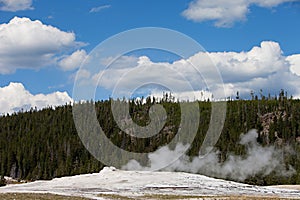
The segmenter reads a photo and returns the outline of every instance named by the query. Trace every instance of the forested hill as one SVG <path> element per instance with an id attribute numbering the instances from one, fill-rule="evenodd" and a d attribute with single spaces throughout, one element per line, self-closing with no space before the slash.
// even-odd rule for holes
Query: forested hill
<path id="1" fill-rule="evenodd" d="M 81 142 L 77 134 L 73 119 L 71 105 L 65 105 L 54 109 L 49 108 L 38 111 L 33 109 L 29 111 L 0 117 L 0 175 L 29 180 L 46 179 L 63 176 L 101 171 L 103 165 L 90 155 Z M 274 145 L 277 149 L 288 146 L 293 149 L 292 153 L 284 153 L 284 160 L 287 166 L 291 166 L 297 171 L 290 177 L 281 177 L 271 173 L 265 176 L 255 174 L 244 181 L 250 183 L 267 185 L 272 184 L 300 184 L 300 101 L 282 96 L 278 98 L 264 98 L 260 99 L 228 101 L 226 119 L 222 133 L 216 147 L 220 152 L 219 156 L 220 162 L 224 161 L 230 154 L 243 155 L 245 151 L 243 145 L 237 145 L 240 138 L 240 133 L 245 133 L 251 129 L 257 129 L 259 133 L 258 142 L 264 146 Z M 167 122 L 160 133 L 150 138 L 143 139 L 133 138 L 121 131 L 114 121 L 111 109 L 111 100 L 95 102 L 86 102 L 86 104 L 95 104 L 99 123 L 106 134 L 114 143 L 124 149 L 137 152 L 150 152 L 156 150 L 159 145 L 167 144 L 176 134 L 180 123 L 180 104 L 165 98 L 158 103 L 163 105 L 167 112 Z M 211 102 L 199 102 L 201 118 L 197 135 L 189 152 L 191 156 L 197 155 L 209 125 L 211 106 Z M 130 115 L 137 124 L 146 125 L 149 121 L 148 109 L 155 103 L 148 98 L 145 104 L 134 100 L 130 101 Z"/>

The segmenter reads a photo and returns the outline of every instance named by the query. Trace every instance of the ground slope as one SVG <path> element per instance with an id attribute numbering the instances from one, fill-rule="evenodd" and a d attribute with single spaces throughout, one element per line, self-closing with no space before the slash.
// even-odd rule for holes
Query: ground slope
<path id="1" fill-rule="evenodd" d="M 136 198 L 159 198 L 163 195 L 182 196 L 193 196 L 197 197 L 208 196 L 247 196 L 266 197 L 300 199 L 300 190 L 293 189 L 293 190 L 274 187 L 265 187 L 255 186 L 217 179 L 195 174 L 176 172 L 160 172 L 138 171 L 127 171 L 117 170 L 111 167 L 106 167 L 99 173 L 80 175 L 69 177 L 56 178 L 50 181 L 38 181 L 30 183 L 15 185 L 10 185 L 0 188 L 0 195 L 3 193 L 48 193 L 64 195 L 85 197 L 95 199 L 112 199 L 120 196 Z"/>

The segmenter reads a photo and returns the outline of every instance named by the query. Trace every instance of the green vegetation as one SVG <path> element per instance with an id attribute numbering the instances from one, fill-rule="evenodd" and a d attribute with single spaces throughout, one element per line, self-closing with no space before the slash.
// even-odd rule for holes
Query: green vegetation
<path id="1" fill-rule="evenodd" d="M 69 175 L 97 172 L 105 166 L 95 159 L 84 147 L 78 135 L 74 124 L 71 104 L 54 108 L 49 108 L 38 111 L 34 109 L 28 111 L 0 117 L 0 176 L 10 176 L 15 178 L 28 180 L 47 179 Z M 225 125 L 220 138 L 216 146 L 220 151 L 220 163 L 227 159 L 230 152 L 243 156 L 246 148 L 238 143 L 241 133 L 245 133 L 254 128 L 258 130 L 259 134 L 258 142 L 265 146 L 274 145 L 278 148 L 291 147 L 293 151 L 286 152 L 284 156 L 287 168 L 290 164 L 296 170 L 295 174 L 289 177 L 280 177 L 272 173 L 267 176 L 256 175 L 247 179 L 246 183 L 265 185 L 276 184 L 300 184 L 300 101 L 289 98 L 281 92 L 278 98 L 255 97 L 251 100 L 244 100 L 228 101 Z M 87 102 L 81 105 L 95 105 L 99 123 L 107 136 L 113 143 L 126 150 L 137 152 L 151 152 L 170 141 L 176 134 L 179 128 L 181 113 L 179 103 L 172 101 L 172 97 L 165 96 L 159 103 L 166 109 L 167 115 L 166 124 L 160 133 L 150 138 L 144 139 L 133 137 L 120 130 L 114 120 L 111 108 L 112 100 L 93 102 Z M 211 111 L 211 102 L 198 102 L 200 107 L 200 120 L 197 135 L 189 152 L 190 157 L 197 155 L 208 128 Z M 130 114 L 136 124 L 145 125 L 150 123 L 149 108 L 154 104 L 149 97 L 144 105 L 140 101 L 130 100 L 129 105 Z M 113 101 L 127 103 L 120 100 Z M 187 106 L 192 103 L 185 102 Z"/>
<path id="2" fill-rule="evenodd" d="M 7 185 L 6 184 L 3 174 L 0 178 L 0 187 L 3 186 Z"/>

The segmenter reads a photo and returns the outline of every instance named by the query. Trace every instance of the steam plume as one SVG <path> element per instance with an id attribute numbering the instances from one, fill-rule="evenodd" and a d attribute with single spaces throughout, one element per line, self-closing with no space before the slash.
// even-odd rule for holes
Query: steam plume
<path id="1" fill-rule="evenodd" d="M 238 181 L 243 181 L 247 178 L 259 174 L 265 176 L 272 172 L 276 172 L 276 174 L 283 176 L 289 176 L 296 172 L 290 165 L 287 170 L 284 161 L 283 150 L 272 146 L 262 147 L 257 141 L 258 134 L 256 130 L 251 130 L 246 134 L 241 134 L 239 144 L 245 145 L 246 149 L 246 155 L 242 156 L 230 154 L 225 162 L 221 163 L 220 164 L 218 156 L 220 152 L 216 151 L 211 152 L 203 157 L 193 157 L 192 159 L 185 155 L 184 155 L 167 167 L 161 170 L 168 171 L 180 171 L 203 174 L 220 178 L 229 178 Z M 161 166 L 161 162 L 170 163 L 173 158 L 183 154 L 186 146 L 179 143 L 174 150 L 170 150 L 167 146 L 162 147 L 149 155 L 149 166 L 145 167 L 140 165 L 141 164 L 134 160 L 129 161 L 123 168 L 129 170 L 151 170 L 156 169 L 158 164 Z"/>

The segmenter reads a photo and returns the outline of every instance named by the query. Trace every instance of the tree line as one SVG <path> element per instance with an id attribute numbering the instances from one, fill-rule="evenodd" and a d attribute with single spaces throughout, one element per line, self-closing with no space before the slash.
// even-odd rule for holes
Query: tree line
<path id="1" fill-rule="evenodd" d="M 72 105 L 67 104 L 56 108 L 49 107 L 42 110 L 31 109 L 30 111 L 4 115 L 0 117 L 0 177 L 9 176 L 14 178 L 27 180 L 50 179 L 57 177 L 96 172 L 100 171 L 105 166 L 96 159 L 86 150 L 77 133 L 72 114 Z M 220 137 L 215 147 L 220 151 L 220 162 L 224 161 L 232 151 L 235 155 L 245 155 L 245 148 L 241 145 L 237 145 L 241 133 L 245 133 L 254 127 L 259 133 L 258 141 L 262 146 L 274 145 L 278 148 L 291 147 L 295 153 L 285 153 L 284 158 L 286 166 L 291 166 L 297 171 L 291 177 L 278 177 L 272 173 L 264 177 L 256 175 L 245 180 L 246 183 L 265 185 L 276 184 L 300 184 L 300 101 L 288 98 L 286 94 L 281 92 L 277 98 L 262 98 L 254 97 L 250 100 L 237 99 L 227 101 L 227 110 L 225 123 Z M 94 102 L 88 101 L 81 104 L 95 106 L 98 121 L 106 135 L 114 144 L 125 150 L 137 152 L 153 152 L 160 146 L 167 144 L 175 137 L 180 127 L 181 114 L 180 103 L 175 101 L 171 96 L 166 95 L 160 100 L 149 98 L 139 100 L 133 99 L 129 100 L 111 99 Z M 142 126 L 150 124 L 149 109 L 155 104 L 160 104 L 165 108 L 167 115 L 166 123 L 158 135 L 147 138 L 138 138 L 127 134 L 119 128 L 112 113 L 111 105 L 116 102 L 129 104 L 129 113 L 134 122 Z M 200 118 L 198 132 L 188 153 L 191 156 L 197 156 L 202 143 L 207 132 L 211 114 L 211 101 L 198 101 L 200 109 Z M 184 102 L 188 105 L 193 102 Z"/>

